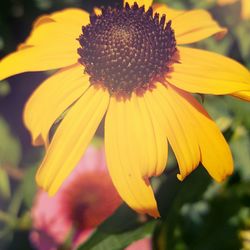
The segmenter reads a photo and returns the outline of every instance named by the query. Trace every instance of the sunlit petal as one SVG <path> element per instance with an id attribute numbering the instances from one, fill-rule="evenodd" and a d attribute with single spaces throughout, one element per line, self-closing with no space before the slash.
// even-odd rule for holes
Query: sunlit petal
<path id="1" fill-rule="evenodd" d="M 59 126 L 54 136 L 43 161 L 37 173 L 36 178 L 38 185 L 47 191 L 51 195 L 55 194 L 65 179 L 71 172 L 79 161 L 93 136 L 105 113 L 109 102 L 109 95 L 106 91 L 92 87 L 91 86 L 80 99 L 75 103 Z"/>
<path id="2" fill-rule="evenodd" d="M 127 0 L 123 2 L 127 3 L 126 2 L 131 6 L 135 3 L 136 3 L 140 6 L 144 5 L 145 7 L 145 9 L 147 9 L 152 5 L 153 1 L 154 0 Z"/>
<path id="3" fill-rule="evenodd" d="M 153 192 L 149 181 L 149 177 L 160 174 L 163 170 L 166 164 L 167 154 L 167 143 L 163 131 L 156 122 L 152 116 L 152 110 L 148 109 L 149 100 L 152 96 L 149 95 L 145 104 L 144 97 L 137 97 L 134 93 L 130 100 L 122 101 L 118 101 L 112 97 L 106 117 L 105 126 L 105 145 L 107 157 L 108 168 L 114 184 L 121 196 L 132 208 L 141 213 L 147 213 L 155 217 L 159 216 Z"/>
<path id="4" fill-rule="evenodd" d="M 89 85 L 89 76 L 83 73 L 82 65 L 77 65 L 66 68 L 59 71 L 55 74 L 50 77 L 46 80 L 35 90 L 30 98 L 27 103 L 24 110 L 24 120 L 26 127 L 30 130 L 32 137 L 33 144 L 37 145 L 45 143 L 47 146 L 48 142 L 48 135 L 49 131 L 53 124 L 66 109 L 76 100 L 82 95 Z"/>
<path id="5" fill-rule="evenodd" d="M 166 127 L 166 135 L 177 159 L 180 171 L 178 177 L 181 181 L 196 168 L 200 162 L 202 163 L 209 173 L 215 180 L 220 181 L 224 180 L 227 176 L 231 174 L 233 169 L 233 165 L 231 153 L 228 145 L 215 123 L 209 116 L 201 105 L 196 100 L 192 95 L 169 85 L 166 87 L 160 84 L 157 88 L 158 96 L 157 100 L 159 108 L 159 111 L 165 119 Z"/>
<path id="6" fill-rule="evenodd" d="M 24 43 L 19 46 L 17 51 L 10 54 L 0 61 L 0 80 L 19 73 L 33 71 L 40 71 L 59 68 L 77 63 L 79 56 L 77 52 L 79 45 L 77 39 L 82 32 L 82 25 L 88 22 L 88 16 L 86 12 L 85 12 L 72 9 L 61 11 L 51 15 L 40 17 L 35 23 L 30 35 Z"/>
<path id="7" fill-rule="evenodd" d="M 166 15 L 167 19 L 172 21 L 172 28 L 174 29 L 176 38 L 177 44 L 186 44 L 196 42 L 218 33 L 221 35 L 225 34 L 227 30 L 219 25 L 218 24 L 207 11 L 198 9 L 199 10 L 183 11 L 175 10 L 163 5 L 159 5 L 154 11 Z"/>
<path id="8" fill-rule="evenodd" d="M 173 64 L 173 67 L 168 75 L 167 80 L 168 81 L 179 88 L 193 93 L 216 94 L 216 95 L 229 94 L 241 91 L 250 91 L 250 75 L 249 71 L 236 61 L 218 54 L 211 52 L 192 48 L 178 47 L 179 55 L 179 62 Z"/>

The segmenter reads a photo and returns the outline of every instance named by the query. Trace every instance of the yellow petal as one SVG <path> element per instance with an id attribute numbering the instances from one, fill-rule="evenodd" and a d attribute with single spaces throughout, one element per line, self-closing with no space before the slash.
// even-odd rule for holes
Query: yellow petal
<path id="1" fill-rule="evenodd" d="M 155 139 L 152 138 L 148 143 L 152 146 L 155 148 L 157 154 L 156 157 L 157 163 L 155 169 L 151 168 L 152 172 L 148 172 L 148 176 L 157 176 L 161 174 L 164 170 L 165 169 L 168 155 L 168 150 L 167 146 L 166 133 L 165 128 L 166 130 L 166 121 L 163 116 L 161 112 L 159 112 L 159 107 L 157 102 L 158 94 L 159 90 L 156 88 L 152 91 L 147 91 L 144 95 L 143 99 L 144 98 L 148 111 L 150 116 Z M 145 131 L 148 136 L 150 132 L 145 130 Z M 148 154 L 152 155 L 151 149 Z M 153 145 L 154 140 L 155 141 L 155 145 L 153 146 Z M 148 125 L 147 130 L 149 127 Z"/>
<path id="2" fill-rule="evenodd" d="M 179 165 L 180 171 L 178 178 L 182 180 L 197 167 L 200 161 L 215 180 L 220 181 L 224 180 L 226 176 L 230 175 L 233 170 L 233 165 L 231 153 L 227 143 L 216 125 L 196 99 L 189 94 L 170 85 L 166 87 L 159 85 L 158 89 L 159 93 L 157 100 L 159 104 L 159 108 L 165 117 L 167 122 L 166 131 L 169 142 L 176 156 Z"/>
<path id="3" fill-rule="evenodd" d="M 101 9 L 96 7 L 94 7 L 94 13 L 97 15 L 101 15 L 102 13 Z"/>
<path id="4" fill-rule="evenodd" d="M 196 131 L 198 128 L 193 126 L 193 117 L 191 113 L 187 112 L 186 108 L 181 101 L 179 96 L 171 89 L 159 84 L 157 92 L 157 96 L 156 100 L 158 103 L 159 108 L 158 109 L 162 114 L 166 122 L 166 135 L 173 150 L 177 159 L 180 170 L 180 174 L 183 178 L 193 171 L 198 165 L 200 161 L 200 153 L 198 141 Z"/>
<path id="5" fill-rule="evenodd" d="M 179 10 L 173 9 L 169 7 L 165 4 L 153 4 L 153 8 L 155 13 L 159 13 L 161 15 L 165 14 L 167 18 L 167 20 L 172 20 L 178 16 L 185 13 L 187 11 L 181 10 Z"/>
<path id="6" fill-rule="evenodd" d="M 196 132 L 200 150 L 201 158 L 201 162 L 208 172 L 216 181 L 220 182 L 224 180 L 227 176 L 232 174 L 233 170 L 233 162 L 231 152 L 229 147 L 226 141 L 215 123 L 209 116 L 202 106 L 199 103 L 196 99 L 189 94 L 181 90 L 175 89 L 175 92 L 178 93 L 179 97 L 183 104 L 183 108 L 192 115 L 193 128 Z"/>
<path id="7" fill-rule="evenodd" d="M 250 91 L 238 91 L 240 92 L 232 93 L 231 95 L 238 98 L 243 100 L 248 101 L 250 102 Z"/>
<path id="8" fill-rule="evenodd" d="M 75 101 L 80 97 L 89 86 L 89 76 L 83 73 L 83 66 L 78 64 L 61 70 L 43 82 L 34 92 L 30 98 L 27 102 L 24 111 L 24 122 L 26 126 L 30 131 L 32 136 L 32 140 L 34 145 L 38 145 L 42 143 L 48 144 L 48 134 L 51 127 L 58 117 Z"/>
<path id="9" fill-rule="evenodd" d="M 237 62 L 231 59 L 215 53 L 202 50 L 182 47 L 178 47 L 179 55 L 179 63 L 174 63 L 170 73 L 167 77 L 167 81 L 181 89 L 194 93 L 200 93 L 221 95 L 222 94 L 229 94 L 241 91 L 250 91 L 250 75 L 249 71 Z"/>
<path id="10" fill-rule="evenodd" d="M 68 24 L 75 24 L 83 26 L 83 25 L 87 25 L 89 22 L 89 13 L 88 13 L 83 10 L 75 8 L 67 8 L 67 9 L 59 11 L 53 12 L 53 13 L 49 15 L 45 15 L 41 16 L 35 20 L 34 25 L 33 23 L 33 28 L 35 28 L 43 24 L 45 24 L 48 22 L 58 22 Z"/>
<path id="11" fill-rule="evenodd" d="M 146 11 L 150 6 L 151 8 L 151 6 L 153 2 L 153 0 L 125 0 L 124 3 L 126 3 L 126 2 L 131 6 L 136 2 L 139 6 L 143 6 L 144 4 Z"/>
<path id="12" fill-rule="evenodd" d="M 18 47 L 18 51 L 11 53 L 0 61 L 0 80 L 19 73 L 33 71 L 41 71 L 63 67 L 77 63 L 79 56 L 77 52 L 80 43 L 76 39 L 80 36 L 82 27 L 87 21 L 85 12 L 80 11 L 81 15 L 74 10 L 66 10 L 44 17 L 42 17 L 36 21 L 33 29 L 30 35 L 26 41 Z M 75 16 L 70 18 L 70 14 Z M 82 16 L 82 23 L 80 20 Z"/>
<path id="13" fill-rule="evenodd" d="M 150 93 L 145 102 L 145 97 L 138 97 L 133 94 L 130 100 L 122 101 L 118 101 L 112 97 L 106 117 L 105 124 L 105 144 L 108 168 L 114 184 L 124 201 L 132 208 L 141 213 L 147 213 L 155 217 L 159 216 L 157 206 L 151 186 L 149 181 L 149 177 L 160 174 L 163 170 L 165 166 L 167 157 L 167 144 L 163 130 L 152 115 L 152 111 L 148 105 L 152 96 Z"/>
<path id="14" fill-rule="evenodd" d="M 249 19 L 250 19 L 250 1 L 248 0 L 241 0 L 241 6 L 242 4 L 241 9 L 241 14 L 242 18 L 246 20 Z"/>
<path id="15" fill-rule="evenodd" d="M 109 102 L 109 94 L 105 91 L 101 89 L 95 89 L 92 85 L 74 105 L 70 110 L 58 128 L 47 151 L 46 155 L 37 173 L 36 178 L 38 185 L 49 192 L 50 195 L 55 194 L 62 184 L 72 171 L 84 153 L 86 149 L 105 113 Z"/>
<path id="16" fill-rule="evenodd" d="M 16 52 L 12 53 L 7 56 L 0 61 L 0 81 L 4 79 L 13 75 L 18 74 L 23 72 L 40 71 L 58 68 L 72 64 L 77 62 L 76 60 L 76 56 L 72 54 L 55 54 L 54 48 L 50 47 L 46 49 L 45 48 L 41 49 L 33 46 L 31 47 L 24 48 Z"/>
<path id="17" fill-rule="evenodd" d="M 215 34 L 220 33 L 220 35 L 224 35 L 227 30 L 218 25 L 218 24 L 207 11 L 198 9 L 199 10 L 183 11 L 174 10 L 166 6 L 162 6 L 162 5 L 155 9 L 155 11 L 161 14 L 165 14 L 168 20 L 172 20 L 172 27 L 175 33 L 176 40 L 177 44 L 186 44 L 196 42 L 203 39 Z"/>

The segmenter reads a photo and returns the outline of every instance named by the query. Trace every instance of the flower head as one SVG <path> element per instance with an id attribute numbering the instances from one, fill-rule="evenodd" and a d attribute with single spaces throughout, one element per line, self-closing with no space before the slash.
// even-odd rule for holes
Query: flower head
<path id="1" fill-rule="evenodd" d="M 116 191 L 108 174 L 105 162 L 105 157 L 103 148 L 98 149 L 93 146 L 90 146 L 76 168 L 63 184 L 58 193 L 53 197 L 49 197 L 47 193 L 41 190 L 37 194 L 34 205 L 32 209 L 33 229 L 31 233 L 31 240 L 36 247 L 40 250 L 51 250 L 56 249 L 65 242 L 73 228 L 73 243 L 75 246 L 84 241 L 92 231 L 96 227 L 105 219 L 112 214 L 117 207 L 121 204 L 121 199 Z"/>
<path id="2" fill-rule="evenodd" d="M 233 161 L 229 147 L 217 126 L 197 100 L 193 97 L 192 93 L 223 95 L 227 94 L 250 101 L 250 75 L 248 70 L 235 61 L 215 53 L 181 46 L 198 41 L 215 34 L 224 34 L 226 30 L 218 25 L 211 17 L 209 13 L 203 10 L 183 11 L 175 11 L 164 5 L 151 5 L 152 1 L 129 1 L 121 8 L 108 8 L 91 15 L 80 9 L 68 9 L 43 16 L 36 21 L 30 36 L 16 51 L 3 59 L 0 63 L 0 80 L 22 72 L 55 69 L 61 69 L 46 80 L 33 94 L 27 103 L 24 113 L 24 120 L 27 127 L 31 132 L 34 145 L 45 144 L 48 149 L 36 176 L 37 183 L 51 195 L 55 194 L 80 160 L 103 118 L 105 125 L 105 150 L 108 168 L 113 182 L 120 195 L 129 206 L 141 213 L 147 213 L 155 217 L 160 216 L 150 183 L 150 177 L 160 175 L 164 170 L 167 162 L 168 142 L 172 148 L 178 161 L 180 172 L 177 177 L 182 180 L 201 163 L 215 180 L 221 181 L 233 172 Z M 64 117 L 50 142 L 48 138 L 50 128 L 63 112 Z"/>

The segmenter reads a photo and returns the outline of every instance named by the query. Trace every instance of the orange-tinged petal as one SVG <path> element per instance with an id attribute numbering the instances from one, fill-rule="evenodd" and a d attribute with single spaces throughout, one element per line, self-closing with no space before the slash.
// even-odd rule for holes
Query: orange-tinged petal
<path id="1" fill-rule="evenodd" d="M 152 115 L 152 111 L 149 106 L 152 96 L 150 92 L 148 97 L 139 97 L 133 94 L 130 100 L 122 101 L 118 101 L 112 97 L 105 121 L 105 144 L 108 168 L 114 184 L 124 201 L 132 208 L 141 213 L 147 213 L 155 217 L 159 216 L 157 206 L 151 186 L 149 181 L 149 177 L 160 174 L 163 170 L 166 164 L 167 156 L 167 144 L 163 130 Z"/>
<path id="2" fill-rule="evenodd" d="M 32 140 L 34 145 L 44 144 L 48 145 L 48 135 L 49 131 L 53 124 L 60 115 L 75 101 L 80 97 L 89 86 L 89 76 L 83 73 L 83 69 L 82 65 L 76 64 L 78 65 L 71 66 L 61 70 L 56 73 L 43 82 L 34 92 L 30 98 L 27 102 L 24 111 L 24 121 L 26 126 L 30 131 L 32 136 Z"/>
<path id="3" fill-rule="evenodd" d="M 186 176 L 196 168 L 200 161 L 200 153 L 198 141 L 196 131 L 198 128 L 194 127 L 192 121 L 193 117 L 190 113 L 186 111 L 186 107 L 181 103 L 180 97 L 175 93 L 171 89 L 159 84 L 157 90 L 157 100 L 159 107 L 159 112 L 161 112 L 166 124 L 166 135 L 173 150 L 177 159 L 180 170 L 180 174 L 183 178 Z"/>
<path id="4" fill-rule="evenodd" d="M 69 175 L 77 164 L 86 149 L 105 113 L 109 102 L 109 96 L 108 92 L 101 89 L 96 89 L 95 87 L 91 86 L 84 94 L 74 105 L 67 114 L 57 129 L 56 132 L 48 149 L 45 157 L 37 173 L 36 178 L 38 185 L 47 191 L 51 195 L 55 194 L 63 182 Z"/>
<path id="5" fill-rule="evenodd" d="M 127 0 L 123 2 L 126 3 L 126 2 L 131 6 L 136 2 L 139 6 L 143 6 L 144 5 L 146 10 L 152 5 L 153 1 L 154 0 Z"/>
<path id="6" fill-rule="evenodd" d="M 202 50 L 182 47 L 178 47 L 179 55 L 179 62 L 173 64 L 171 72 L 167 75 L 167 81 L 180 88 L 193 93 L 216 94 L 216 95 L 229 94 L 241 91 L 250 91 L 250 75 L 249 71 L 237 62 L 227 57 L 215 53 Z"/>
<path id="7" fill-rule="evenodd" d="M 204 109 L 195 98 L 191 95 L 181 90 L 175 89 L 176 93 L 178 93 L 183 105 L 186 109 L 193 117 L 193 127 L 197 134 L 197 136 L 201 154 L 201 162 L 208 172 L 216 181 L 220 182 L 224 180 L 227 176 L 232 174 L 233 170 L 233 161 L 230 149 L 227 143 L 219 129 L 213 120 L 212 120 Z"/>
<path id="8" fill-rule="evenodd" d="M 157 99 L 160 111 L 165 118 L 167 124 L 166 127 L 166 133 L 170 144 L 176 156 L 180 170 L 178 177 L 181 181 L 198 166 L 199 162 L 201 162 L 213 178 L 218 181 L 222 181 L 227 176 L 231 174 L 233 170 L 233 165 L 231 153 L 227 143 L 216 125 L 201 105 L 189 94 L 170 85 L 165 86 L 159 85 L 158 88 L 158 97 Z"/>

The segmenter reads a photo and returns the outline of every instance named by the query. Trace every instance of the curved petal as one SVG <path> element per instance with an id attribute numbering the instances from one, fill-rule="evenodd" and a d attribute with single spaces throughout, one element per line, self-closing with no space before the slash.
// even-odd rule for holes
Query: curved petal
<path id="1" fill-rule="evenodd" d="M 105 121 L 105 146 L 107 159 L 107 163 L 111 177 L 116 188 L 123 199 L 130 207 L 141 213 L 147 213 L 157 218 L 159 214 L 153 192 L 149 181 L 149 177 L 160 174 L 163 170 L 165 166 L 167 157 L 167 143 L 165 138 L 163 129 L 159 125 L 148 108 L 149 100 L 153 97 L 149 95 L 146 102 L 144 97 L 139 97 L 133 94 L 130 100 L 123 101 L 119 101 L 112 97 Z"/>
<path id="2" fill-rule="evenodd" d="M 96 89 L 95 87 L 91 86 L 79 100 L 74 105 L 67 114 L 57 129 L 57 130 L 48 149 L 45 157 L 36 175 L 36 180 L 39 186 L 48 191 L 49 195 L 54 195 L 58 190 L 65 179 L 67 178 L 79 161 L 93 136 L 105 113 L 109 102 L 109 96 L 108 92 L 101 89 Z"/>
<path id="3" fill-rule="evenodd" d="M 157 96 L 156 100 L 158 103 L 159 108 L 159 112 L 161 112 L 166 124 L 166 135 L 173 150 L 177 159 L 180 170 L 180 175 L 183 178 L 193 171 L 198 165 L 200 161 L 200 154 L 199 145 L 196 132 L 191 121 L 193 120 L 193 115 L 186 111 L 186 107 L 182 104 L 178 95 L 174 93 L 170 87 L 167 88 L 161 84 L 159 84 L 157 90 Z"/>
<path id="4" fill-rule="evenodd" d="M 182 101 L 186 108 L 193 116 L 193 120 L 194 121 L 193 127 L 197 132 L 198 141 L 200 149 L 201 155 L 201 162 L 208 172 L 216 181 L 220 182 L 224 180 L 228 176 L 232 174 L 233 170 L 233 161 L 230 149 L 227 143 L 219 129 L 213 120 L 209 116 L 202 106 L 199 103 L 196 99 L 189 94 L 181 90 L 175 89 L 175 90 L 179 95 Z"/>
<path id="5" fill-rule="evenodd" d="M 227 30 L 218 25 L 218 24 L 207 11 L 198 9 L 199 10 L 184 11 L 174 10 L 166 6 L 161 5 L 155 8 L 155 12 L 157 12 L 161 14 L 165 14 L 168 20 L 172 20 L 172 27 L 175 33 L 176 40 L 177 44 L 186 44 L 196 42 L 218 33 L 221 35 L 225 34 Z"/>
<path id="6" fill-rule="evenodd" d="M 59 71 L 47 79 L 34 91 L 32 95 L 27 102 L 25 106 L 23 118 L 26 126 L 30 131 L 32 136 L 32 140 L 34 145 L 39 145 L 44 143 L 48 146 L 48 135 L 49 131 L 53 124 L 64 111 L 75 101 L 80 97 L 89 86 L 89 76 L 83 73 L 83 66 L 78 64 L 73 66 L 63 69 Z"/>
<path id="7" fill-rule="evenodd" d="M 151 6 L 153 2 L 153 0 L 125 0 L 124 3 L 128 3 L 131 7 L 135 2 L 140 6 L 143 6 L 144 4 L 146 11 L 150 6 L 151 8 Z"/>
<path id="8" fill-rule="evenodd" d="M 50 22 L 57 22 L 69 24 L 70 23 L 71 24 L 82 25 L 80 26 L 87 25 L 89 22 L 89 13 L 88 13 L 83 10 L 76 8 L 67 8 L 67 9 L 59 11 L 53 12 L 53 13 L 49 15 L 45 15 L 41 16 L 35 20 L 34 25 L 33 23 L 33 28 L 36 28 L 41 25 Z"/>
<path id="9" fill-rule="evenodd" d="M 238 98 L 243 100 L 248 101 L 250 102 L 250 91 L 238 91 L 240 92 L 232 93 L 231 95 Z"/>
<path id="10" fill-rule="evenodd" d="M 182 47 L 178 47 L 179 55 L 179 62 L 172 65 L 172 68 L 166 79 L 167 81 L 181 89 L 194 93 L 198 93 L 222 95 L 242 91 L 250 91 L 250 75 L 249 71 L 236 61 L 215 53 L 202 50 Z"/>
<path id="11" fill-rule="evenodd" d="M 27 40 L 19 46 L 17 51 L 10 54 L 0 61 L 0 80 L 22 72 L 35 71 L 40 71 L 59 68 L 77 63 L 79 56 L 77 52 L 79 45 L 77 39 L 82 32 L 82 25 L 86 24 L 88 16 L 86 12 L 73 10 L 64 10 L 66 11 L 57 12 L 49 16 L 42 17 L 35 22 L 33 30 Z"/>
<path id="12" fill-rule="evenodd" d="M 217 181 L 221 181 L 233 172 L 233 163 L 231 153 L 228 145 L 214 121 L 212 120 L 204 109 L 196 100 L 192 95 L 168 85 L 168 87 L 161 87 L 161 98 L 159 98 L 159 102 L 167 120 L 168 120 L 169 124 L 167 128 L 167 135 L 170 143 L 176 156 L 180 169 L 179 179 L 183 180 L 187 175 L 193 171 L 200 161 L 212 177 Z"/>

